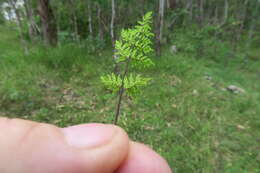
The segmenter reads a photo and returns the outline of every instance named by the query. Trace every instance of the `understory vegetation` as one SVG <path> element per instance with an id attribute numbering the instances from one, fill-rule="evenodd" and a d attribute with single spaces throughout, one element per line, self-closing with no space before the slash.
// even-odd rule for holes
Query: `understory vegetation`
<path id="1" fill-rule="evenodd" d="M 151 85 L 142 91 L 142 95 L 134 100 L 125 96 L 125 100 L 122 104 L 123 110 L 118 124 L 127 131 L 131 139 L 146 143 L 166 158 L 175 173 L 201 172 L 206 173 L 214 172 L 229 173 L 259 173 L 260 152 L 259 148 L 260 136 L 260 49 L 253 46 L 247 54 L 242 43 L 234 49 L 227 40 L 218 41 L 217 37 L 210 37 L 206 35 L 210 28 L 205 29 L 200 36 L 201 30 L 192 27 L 180 30 L 176 29 L 174 33 L 174 38 L 169 38 L 171 44 L 163 47 L 161 57 L 154 55 L 151 58 L 156 66 L 141 72 L 148 76 L 152 76 Z M 17 32 L 13 25 L 0 26 L 0 116 L 22 118 L 42 122 L 51 123 L 63 127 L 76 124 L 92 122 L 111 123 L 113 120 L 116 100 L 113 95 L 102 86 L 99 76 L 113 72 L 113 52 L 110 47 L 99 44 L 83 43 L 79 46 L 70 42 L 62 44 L 55 48 L 45 47 L 40 44 L 29 44 L 30 50 L 28 55 L 24 56 Z M 244 92 L 235 93 L 227 89 L 231 84 L 244 89 Z M 176 45 L 177 51 L 172 51 L 170 45 Z"/>

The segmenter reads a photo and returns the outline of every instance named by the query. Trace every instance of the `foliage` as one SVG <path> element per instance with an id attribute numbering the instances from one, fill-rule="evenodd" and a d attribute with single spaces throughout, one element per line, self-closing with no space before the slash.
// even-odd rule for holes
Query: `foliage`
<path id="1" fill-rule="evenodd" d="M 0 10 L 0 25 L 5 23 L 5 20 L 4 15 Z M 1 6 L 0 9 L 1 11 Z M 0 5 L 1 5 L 1 4 L 0 3 Z"/>
<path id="2" fill-rule="evenodd" d="M 106 87 L 114 92 L 118 92 L 119 101 L 118 103 L 115 121 L 117 124 L 117 120 L 121 106 L 121 98 L 125 90 L 128 95 L 133 96 L 140 92 L 140 88 L 147 85 L 150 79 L 148 78 L 141 77 L 141 75 L 135 75 L 131 73 L 129 75 L 129 69 L 131 65 L 139 68 L 145 68 L 153 65 L 153 62 L 146 56 L 154 50 L 151 47 L 152 43 L 150 39 L 154 35 L 151 31 L 150 25 L 152 22 L 152 13 L 150 12 L 143 16 L 143 20 L 138 22 L 138 25 L 131 29 L 122 30 L 120 40 L 117 40 L 115 44 L 115 50 L 116 62 L 121 64 L 123 63 L 125 67 L 124 71 L 120 74 L 116 75 L 114 73 L 105 76 L 101 76 L 101 80 Z"/>
<path id="3" fill-rule="evenodd" d="M 152 42 L 150 39 L 155 35 L 151 32 L 151 26 L 150 28 L 151 23 L 152 13 L 150 12 L 143 17 L 143 21 L 139 21 L 137 27 L 136 25 L 134 29 L 130 29 L 122 30 L 120 40 L 116 41 L 115 47 L 116 51 L 116 55 L 118 56 L 117 61 L 118 62 L 125 62 L 129 60 L 132 61 L 133 64 L 138 65 L 145 67 L 148 67 L 154 64 L 152 62 L 146 55 L 150 53 L 154 50 L 151 48 Z"/>
<path id="4" fill-rule="evenodd" d="M 153 77 L 153 84 L 142 91 L 142 97 L 136 100 L 137 107 L 133 107 L 132 102 L 127 99 L 123 102 L 124 110 L 119 123 L 127 132 L 132 140 L 146 143 L 163 156 L 168 162 L 174 172 L 206 172 L 236 173 L 245 172 L 259 173 L 259 151 L 258 153 L 260 130 L 259 120 L 260 111 L 259 58 L 259 49 L 255 48 L 252 53 L 256 58 L 248 62 L 244 67 L 240 62 L 233 60 L 235 63 L 225 66 L 217 61 L 213 61 L 204 54 L 200 59 L 194 58 L 194 52 L 182 50 L 173 56 L 166 48 L 160 58 L 151 58 L 156 66 L 145 70 L 145 75 Z M 37 45 L 31 45 L 33 49 L 28 56 L 23 56 L 19 41 L 13 29 L 0 26 L 0 116 L 26 119 L 53 124 L 63 127 L 90 122 L 110 123 L 114 116 L 113 112 L 115 100 L 113 95 L 104 93 L 103 86 L 100 85 L 100 74 L 108 73 L 112 68 L 112 50 L 109 49 L 101 52 L 102 56 L 96 56 L 86 54 L 85 48 L 79 48 L 76 44 L 66 45 L 53 49 L 43 49 Z M 245 94 L 232 94 L 222 89 L 231 84 L 238 85 L 246 90 Z M 178 32 L 177 43 L 184 39 L 183 45 L 193 41 L 190 36 L 184 30 Z M 238 54 L 244 54 L 243 49 L 238 49 Z M 211 80 L 205 79 L 205 74 L 211 76 Z M 209 47 L 210 51 L 214 51 L 213 47 Z"/>
<path id="5" fill-rule="evenodd" d="M 124 78 L 124 81 L 118 76 L 113 73 L 110 75 L 102 76 L 101 79 L 102 83 L 110 90 L 114 92 L 112 93 L 118 93 L 123 82 L 124 84 L 124 88 L 128 95 L 133 96 L 138 95 L 136 94 L 140 93 L 140 87 L 146 86 L 150 80 L 150 78 L 144 78 L 139 75 L 134 76 L 132 73 L 130 74 L 128 78 Z"/>
<path id="6" fill-rule="evenodd" d="M 122 34 L 116 44 L 115 57 L 122 70 L 126 69 L 129 60 L 129 69 L 124 77 L 124 70 L 119 74 L 115 73 L 109 74 L 113 69 L 111 50 L 106 48 L 111 47 L 110 37 L 111 1 L 97 0 L 93 1 L 67 0 L 51 1 L 59 32 L 59 46 L 55 48 L 44 48 L 36 41 L 34 45 L 28 42 L 29 54 L 24 57 L 18 37 L 19 33 L 15 28 L 16 23 L 7 22 L 5 26 L 0 25 L 0 116 L 20 118 L 55 124 L 62 127 L 89 122 L 110 123 L 114 116 L 112 112 L 116 103 L 114 98 L 115 93 L 125 93 L 131 97 L 126 97 L 123 103 L 124 111 L 119 124 L 128 132 L 131 139 L 148 144 L 167 159 L 174 172 L 221 172 L 225 173 L 248 172 L 260 172 L 259 167 L 260 155 L 258 151 L 260 131 L 259 119 L 260 109 L 259 102 L 260 98 L 259 71 L 260 64 L 259 57 L 260 34 L 259 5 L 260 0 L 185 0 L 181 1 L 169 0 L 165 6 L 165 14 L 163 39 L 171 37 L 170 43 L 176 45 L 177 51 L 174 55 L 166 49 L 167 45 L 162 47 L 162 56 L 151 60 L 148 55 L 152 49 L 142 49 L 148 45 L 152 45 L 144 33 L 152 28 L 143 26 L 142 21 L 137 26 L 133 27 L 138 17 L 147 11 L 157 9 L 158 0 L 132 0 L 116 1 L 116 11 L 115 36 Z M 245 89 L 247 93 L 235 95 L 224 90 L 229 84 L 235 84 Z M 32 3 L 33 18 L 37 28 L 41 28 L 41 23 L 37 9 L 38 1 L 27 1 Z M 24 35 L 29 35 L 28 21 L 25 8 L 20 9 Z M 114 93 L 104 94 L 104 87 L 100 86 L 100 74 L 108 74 L 101 77 L 105 87 Z M 142 88 L 150 83 L 151 79 L 142 76 L 153 76 L 153 85 L 143 90 Z M 133 107 L 131 98 L 138 96 L 142 91 L 142 97 L 135 99 L 136 108 Z M 93 32 L 89 32 L 89 14 L 91 14 Z M 251 39 L 251 44 L 246 51 L 243 47 Z M 74 40 L 78 28 L 79 41 Z M 248 61 L 244 62 L 244 54 L 248 54 Z M 41 38 L 41 33 L 36 33 L 36 38 Z M 118 32 L 123 28 L 131 28 L 125 30 Z M 144 72 L 141 76 L 137 70 Z M 91 3 L 89 12 L 88 3 Z M 154 65 L 154 68 L 145 68 Z M 224 15 L 227 8 L 227 16 Z"/>
<path id="7" fill-rule="evenodd" d="M 182 28 L 176 29 L 176 30 L 172 35 L 171 39 L 171 43 L 177 47 L 178 51 L 178 52 L 182 52 L 188 54 L 192 57 L 196 57 L 198 59 L 207 59 L 212 60 L 216 62 L 221 63 L 225 66 L 227 62 L 237 61 L 239 56 L 234 50 L 234 49 L 228 40 L 225 40 L 221 39 L 223 33 L 222 29 L 217 26 L 208 26 L 204 28 L 201 29 L 195 26 L 196 27 L 193 26 L 186 30 Z"/>
<path id="8" fill-rule="evenodd" d="M 82 41 L 82 43 L 84 47 L 87 52 L 87 53 L 94 54 L 100 54 L 100 52 L 106 48 L 106 44 L 105 40 L 100 39 L 99 37 L 95 37 L 89 36 L 89 37 Z"/>
<path id="9" fill-rule="evenodd" d="M 125 66 L 129 66 L 131 64 L 140 68 L 149 67 L 154 63 L 146 56 L 154 50 L 150 47 L 152 43 L 150 39 L 153 35 L 151 32 L 151 27 L 149 26 L 151 23 L 152 13 L 150 12 L 143 17 L 143 21 L 139 21 L 137 26 L 132 29 L 122 30 L 120 40 L 117 40 L 115 45 L 117 60 L 116 58 L 117 63 L 125 63 Z M 105 85 L 107 87 L 115 92 L 120 90 L 120 87 L 124 84 L 124 88 L 128 90 L 130 95 L 132 90 L 135 92 L 139 89 L 140 86 L 145 86 L 149 80 L 148 78 L 144 78 L 139 75 L 134 76 L 133 74 L 128 75 L 130 76 L 116 75 L 113 72 L 111 75 L 103 76 L 101 77 L 102 81 Z M 129 67 L 125 67 L 125 71 L 128 72 Z M 130 88 L 135 88 L 131 90 Z"/>

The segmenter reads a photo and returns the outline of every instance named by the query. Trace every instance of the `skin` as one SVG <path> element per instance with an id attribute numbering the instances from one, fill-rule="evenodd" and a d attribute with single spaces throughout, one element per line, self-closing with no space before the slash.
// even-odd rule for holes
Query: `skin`
<path id="1" fill-rule="evenodd" d="M 49 124 L 39 123 L 18 119 L 14 119 L 0 118 L 0 172 L 3 173 L 87 173 L 172 173 L 166 161 L 160 156 L 147 146 L 131 141 L 128 137 L 124 130 L 117 126 L 101 124 L 84 124 L 66 128 L 59 128 Z"/>

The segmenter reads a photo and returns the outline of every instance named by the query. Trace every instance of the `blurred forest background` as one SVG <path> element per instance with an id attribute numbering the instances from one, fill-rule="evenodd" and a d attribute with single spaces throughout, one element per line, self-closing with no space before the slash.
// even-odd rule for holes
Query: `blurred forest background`
<path id="1" fill-rule="evenodd" d="M 112 123 L 116 101 L 114 96 L 103 87 L 100 81 L 100 75 L 112 72 L 115 68 L 114 57 L 114 43 L 119 38 L 121 29 L 133 27 L 147 11 L 153 11 L 154 53 L 150 56 L 156 65 L 148 70 L 142 70 L 142 74 L 153 77 L 152 84 L 145 88 L 140 96 L 134 100 L 125 96 L 121 118 L 119 123 L 129 134 L 132 139 L 146 143 L 166 158 L 175 173 L 182 172 L 215 173 L 260 173 L 260 20 L 260 0 L 77 0 L 0 0 L 0 116 L 21 118 L 50 123 L 64 127 L 70 125 L 89 122 L 97 122 Z"/>

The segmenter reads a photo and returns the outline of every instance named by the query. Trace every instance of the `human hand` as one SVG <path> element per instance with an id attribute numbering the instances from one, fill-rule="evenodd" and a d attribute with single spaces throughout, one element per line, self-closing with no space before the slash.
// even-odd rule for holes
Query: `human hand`
<path id="1" fill-rule="evenodd" d="M 120 128 L 114 125 L 96 124 L 85 124 L 61 129 L 52 125 L 17 119 L 0 118 L 0 173 L 171 173 L 169 166 L 163 158 L 143 144 L 136 143 L 129 140 L 127 134 Z"/>

